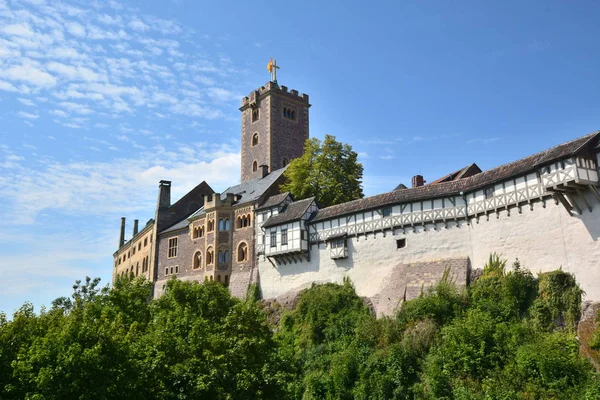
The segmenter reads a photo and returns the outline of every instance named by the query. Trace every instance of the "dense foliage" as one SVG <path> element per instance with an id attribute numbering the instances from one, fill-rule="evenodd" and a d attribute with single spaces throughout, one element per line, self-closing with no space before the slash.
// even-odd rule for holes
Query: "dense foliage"
<path id="1" fill-rule="evenodd" d="M 284 174 L 287 181 L 282 185 L 281 190 L 290 192 L 297 200 L 314 197 L 322 208 L 358 199 L 364 196 L 361 185 L 363 173 L 363 165 L 357 162 L 358 155 L 350 145 L 336 141 L 335 136 L 326 135 L 323 142 L 316 138 L 310 138 L 305 143 L 303 156 L 292 160 Z"/>
<path id="2" fill-rule="evenodd" d="M 481 276 L 466 290 L 458 290 L 447 278 L 415 300 L 406 302 L 393 318 L 375 319 L 367 303 L 357 296 L 351 283 L 315 285 L 301 293 L 294 309 L 285 312 L 276 325 L 269 325 L 254 290 L 245 302 L 231 297 L 226 289 L 216 282 L 193 283 L 171 280 L 163 297 L 150 301 L 151 286 L 146 281 L 123 279 L 111 289 L 99 288 L 97 279 L 75 284 L 73 297 L 56 299 L 51 309 L 36 315 L 27 303 L 8 320 L 0 314 L 0 399 L 110 399 L 114 398 L 301 399 L 595 399 L 600 397 L 600 380 L 587 360 L 579 356 L 576 329 L 582 293 L 571 275 L 559 270 L 535 278 L 517 263 L 508 271 L 501 259 L 492 255 Z"/>

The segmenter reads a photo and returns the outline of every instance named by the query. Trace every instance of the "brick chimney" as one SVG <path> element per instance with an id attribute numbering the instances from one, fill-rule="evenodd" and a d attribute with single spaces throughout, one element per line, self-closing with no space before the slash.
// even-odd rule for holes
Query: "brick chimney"
<path id="1" fill-rule="evenodd" d="M 426 181 L 424 179 L 422 175 L 416 175 L 412 177 L 412 186 L 413 188 L 421 186 L 423 186 Z"/>
<path id="2" fill-rule="evenodd" d="M 134 221 L 133 232 L 133 236 L 131 237 L 133 237 L 138 234 L 139 221 L 140 220 L 136 219 Z"/>
<path id="3" fill-rule="evenodd" d="M 126 218 L 122 216 L 121 221 L 120 235 L 119 244 L 119 248 L 120 248 L 124 245 L 125 241 L 125 228 Z"/>
<path id="4" fill-rule="evenodd" d="M 169 207 L 170 205 L 171 183 L 171 181 L 162 180 L 159 183 L 158 209 L 164 209 Z"/>

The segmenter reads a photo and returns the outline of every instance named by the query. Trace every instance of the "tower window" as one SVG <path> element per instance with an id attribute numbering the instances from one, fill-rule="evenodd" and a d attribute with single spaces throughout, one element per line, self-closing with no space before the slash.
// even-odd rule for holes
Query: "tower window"
<path id="1" fill-rule="evenodd" d="M 258 170 L 258 166 L 257 161 L 254 161 L 253 164 L 252 168 L 253 172 L 256 172 Z"/>
<path id="2" fill-rule="evenodd" d="M 287 119 L 294 120 L 296 119 L 295 110 L 291 108 L 285 107 L 283 107 L 283 117 Z"/>
<path id="3" fill-rule="evenodd" d="M 252 146 L 256 146 L 258 143 L 259 136 L 257 132 L 256 131 L 253 135 L 252 140 Z"/>
<path id="4" fill-rule="evenodd" d="M 282 161 L 282 167 L 284 167 L 288 165 L 288 160 L 287 158 L 283 158 Z"/>
<path id="5" fill-rule="evenodd" d="M 252 110 L 252 122 L 255 122 L 259 120 L 259 109 L 256 109 Z"/>

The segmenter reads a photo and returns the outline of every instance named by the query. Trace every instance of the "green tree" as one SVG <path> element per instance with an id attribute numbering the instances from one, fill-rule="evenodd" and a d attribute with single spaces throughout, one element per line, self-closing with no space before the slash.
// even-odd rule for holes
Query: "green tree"
<path id="1" fill-rule="evenodd" d="M 364 196 L 361 185 L 363 172 L 363 165 L 357 161 L 358 155 L 350 145 L 336 141 L 335 136 L 326 135 L 323 142 L 316 138 L 308 139 L 305 144 L 303 156 L 292 161 L 285 173 L 286 182 L 282 185 L 281 190 L 290 192 L 297 200 L 311 197 L 315 197 L 321 207 L 326 207 L 358 199 Z"/>

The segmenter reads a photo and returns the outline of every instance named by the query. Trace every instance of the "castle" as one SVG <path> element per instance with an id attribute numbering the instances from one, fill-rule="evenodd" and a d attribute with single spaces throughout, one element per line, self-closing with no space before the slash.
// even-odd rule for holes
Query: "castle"
<path id="1" fill-rule="evenodd" d="M 586 300 L 600 301 L 600 203 L 598 162 L 600 158 L 600 132 L 596 132 L 522 159 L 485 171 L 472 164 L 426 185 L 422 176 L 414 176 L 411 189 L 401 185 L 393 191 L 321 209 L 313 199 L 295 200 L 290 194 L 279 191 L 286 165 L 302 154 L 304 141 L 309 137 L 309 97 L 271 81 L 241 100 L 241 183 L 216 194 L 205 181 L 171 205 L 171 181 L 160 181 L 155 216 L 140 230 L 136 219 L 131 240 L 125 241 L 125 218 L 121 220 L 119 247 L 114 254 L 113 280 L 124 275 L 143 276 L 153 282 L 155 298 L 161 295 L 168 280 L 173 278 L 196 281 L 213 280 L 226 284 L 233 296 L 244 297 L 250 284 L 257 284 L 264 298 L 285 298 L 316 282 L 340 282 L 346 277 L 351 279 L 359 295 L 369 297 L 378 315 L 390 315 L 401 302 L 418 296 L 422 290 L 438 281 L 447 269 L 457 285 L 468 285 L 472 268 L 481 268 L 494 251 L 511 260 L 517 258 L 534 273 L 562 268 L 573 273 L 586 293 Z"/>

